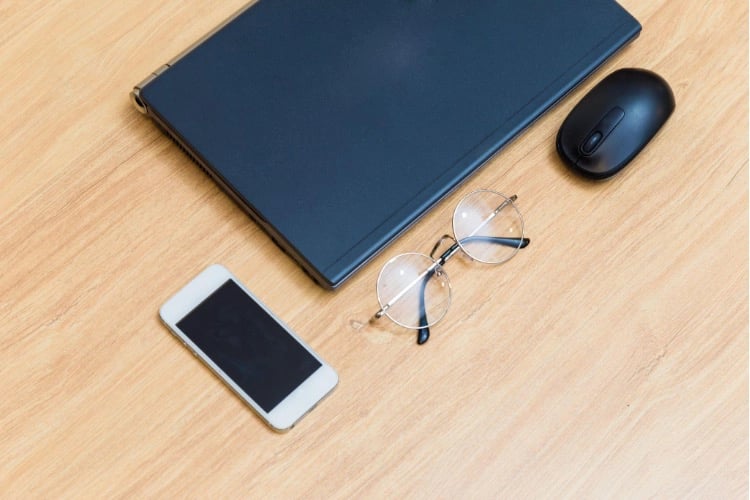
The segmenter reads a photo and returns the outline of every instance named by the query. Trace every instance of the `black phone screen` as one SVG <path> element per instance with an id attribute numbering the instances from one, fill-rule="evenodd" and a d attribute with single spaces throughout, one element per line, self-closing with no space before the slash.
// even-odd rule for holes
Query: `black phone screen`
<path id="1" fill-rule="evenodd" d="M 249 396 L 266 412 L 270 411 L 321 366 L 320 362 L 314 357 L 273 318 L 230 278 L 181 320 L 176 325 Z"/>

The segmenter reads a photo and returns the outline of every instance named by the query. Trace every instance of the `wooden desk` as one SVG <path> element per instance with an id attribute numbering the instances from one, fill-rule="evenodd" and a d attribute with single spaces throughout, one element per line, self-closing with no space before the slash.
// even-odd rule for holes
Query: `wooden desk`
<path id="1" fill-rule="evenodd" d="M 644 26 L 643 34 L 335 294 L 319 289 L 181 152 L 128 102 L 128 92 L 139 80 L 239 8 L 243 1 L 67 2 L 5 2 L 0 8 L 0 363 L 0 489 L 6 497 L 371 497 L 682 497 L 747 498 L 748 491 L 748 3 L 622 0 Z M 287 435 L 274 434 L 166 331 L 157 318 L 157 307 L 197 272 L 214 261 L 225 264 L 339 371 L 341 383 L 334 393 Z M 400 252 L 428 251 L 435 238 L 448 230 L 451 211 L 460 196 L 482 186 L 517 194 L 533 245 L 498 269 L 451 261 L 455 303 L 426 346 L 387 322 L 357 329 L 377 309 L 373 284 L 384 261 Z M 588 89 L 615 68 L 630 66 L 652 68 L 671 82 L 678 105 L 668 125 L 623 174 L 603 184 L 583 181 L 563 168 L 554 151 L 554 136 L 563 118 Z"/>

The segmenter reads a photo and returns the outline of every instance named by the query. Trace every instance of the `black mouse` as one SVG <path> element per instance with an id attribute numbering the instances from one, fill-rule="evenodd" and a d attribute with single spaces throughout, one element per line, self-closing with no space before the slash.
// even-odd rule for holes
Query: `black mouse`
<path id="1" fill-rule="evenodd" d="M 561 126 L 556 139 L 557 150 L 562 159 L 575 171 L 593 179 L 605 179 L 619 172 L 641 151 L 667 120 L 675 108 L 675 100 L 671 89 L 665 80 L 651 71 L 627 68 L 615 71 L 602 80 L 574 107 Z"/>

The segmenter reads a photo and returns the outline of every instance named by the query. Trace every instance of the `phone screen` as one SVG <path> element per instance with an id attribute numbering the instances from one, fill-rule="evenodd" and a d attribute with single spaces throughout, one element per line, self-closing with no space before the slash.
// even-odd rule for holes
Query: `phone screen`
<path id="1" fill-rule="evenodd" d="M 266 412 L 270 411 L 320 367 L 321 363 L 302 346 L 272 317 L 231 279 L 229 279 L 176 324 L 202 351 Z"/>

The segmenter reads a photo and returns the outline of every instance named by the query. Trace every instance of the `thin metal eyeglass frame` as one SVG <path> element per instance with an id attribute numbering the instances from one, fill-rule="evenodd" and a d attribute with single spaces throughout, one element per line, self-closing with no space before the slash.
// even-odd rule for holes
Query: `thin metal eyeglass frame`
<path id="1" fill-rule="evenodd" d="M 425 290 L 428 282 L 436 272 L 441 272 L 444 264 L 460 250 L 471 259 L 484 263 L 493 264 L 502 264 L 514 256 L 518 249 L 525 248 L 530 243 L 530 239 L 523 236 L 523 218 L 514 203 L 517 199 L 517 195 L 513 195 L 509 198 L 497 192 L 486 190 L 479 190 L 468 194 L 458 203 L 457 208 L 467 198 L 473 194 L 480 192 L 493 192 L 506 199 L 483 221 L 467 236 L 459 240 L 447 234 L 441 237 L 430 252 L 429 257 L 433 262 L 428 268 L 392 298 L 388 303 L 384 305 L 371 317 L 370 322 L 376 321 L 386 315 L 387 311 L 417 284 L 421 281 L 420 298 L 420 325 L 417 329 L 417 343 L 421 345 L 429 339 L 429 326 L 431 326 L 426 317 Z M 521 219 L 522 234 L 520 238 L 497 237 L 487 236 L 475 236 L 479 231 L 509 204 L 513 206 Z M 490 262 L 479 259 L 467 252 L 463 245 L 476 240 L 483 241 L 516 248 L 516 252 L 506 259 L 496 262 Z M 434 254 L 447 238 L 455 242 L 438 259 L 434 259 Z M 401 326 L 408 327 L 388 316 L 393 321 Z M 388 261 L 390 262 L 402 256 L 408 254 L 401 254 Z M 431 325 L 433 325 L 442 319 L 442 316 Z M 446 281 L 450 284 L 446 274 Z"/>

